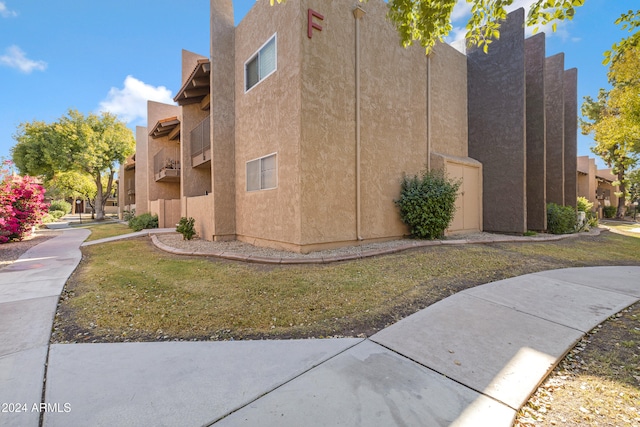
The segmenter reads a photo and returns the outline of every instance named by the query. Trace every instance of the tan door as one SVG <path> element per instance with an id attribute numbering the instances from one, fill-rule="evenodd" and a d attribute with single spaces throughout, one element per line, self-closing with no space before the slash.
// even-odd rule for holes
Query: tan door
<path id="1" fill-rule="evenodd" d="M 481 231 L 481 175 L 479 167 L 448 161 L 446 165 L 447 175 L 452 179 L 461 181 L 461 184 L 456 202 L 456 211 L 454 218 L 448 230 L 449 232 L 464 231 Z"/>

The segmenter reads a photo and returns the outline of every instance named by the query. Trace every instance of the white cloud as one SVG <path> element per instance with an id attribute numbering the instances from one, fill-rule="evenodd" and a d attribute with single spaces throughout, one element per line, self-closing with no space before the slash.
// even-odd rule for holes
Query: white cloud
<path id="1" fill-rule="evenodd" d="M 465 18 L 465 20 L 468 20 L 468 16 L 471 11 L 472 5 L 465 0 L 458 0 L 454 8 L 451 17 L 453 23 L 462 18 Z"/>
<path id="2" fill-rule="evenodd" d="M 24 73 L 30 73 L 34 70 L 44 71 L 47 67 L 47 63 L 43 61 L 35 61 L 27 58 L 25 53 L 17 46 L 13 45 L 5 50 L 5 55 L 0 55 L 0 65 L 4 65 L 13 68 L 17 69 Z"/>
<path id="3" fill-rule="evenodd" d="M 15 17 L 17 16 L 17 12 L 8 9 L 5 3 L 6 2 L 0 1 L 0 16 L 4 18 Z"/>
<path id="4" fill-rule="evenodd" d="M 129 75 L 124 79 L 124 88 L 121 89 L 112 87 L 109 91 L 106 99 L 100 102 L 100 111 L 109 112 L 115 114 L 126 123 L 139 122 L 146 120 L 147 110 L 147 101 L 152 101 L 170 104 L 174 104 L 171 91 L 163 86 L 154 87 L 139 80 L 134 77 Z"/>

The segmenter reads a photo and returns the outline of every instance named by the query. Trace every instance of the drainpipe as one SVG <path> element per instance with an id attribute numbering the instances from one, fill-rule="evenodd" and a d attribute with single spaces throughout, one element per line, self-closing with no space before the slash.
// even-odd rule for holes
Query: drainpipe
<path id="1" fill-rule="evenodd" d="M 361 158 L 360 154 L 361 146 L 361 115 L 360 117 L 361 107 L 360 78 L 360 20 L 366 13 L 358 4 L 353 11 L 355 22 L 355 78 L 356 100 L 356 233 L 358 242 L 362 240 L 361 231 Z"/>

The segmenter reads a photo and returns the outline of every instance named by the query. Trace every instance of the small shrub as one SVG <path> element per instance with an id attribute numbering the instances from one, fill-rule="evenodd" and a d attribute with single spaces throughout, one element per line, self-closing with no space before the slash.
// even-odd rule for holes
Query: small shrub
<path id="1" fill-rule="evenodd" d="M 576 211 L 571 206 L 563 206 L 552 203 L 547 204 L 547 228 L 549 233 L 556 234 L 566 234 L 575 232 L 577 223 Z"/>
<path id="2" fill-rule="evenodd" d="M 532 236 L 536 236 L 537 234 L 537 232 L 535 231 L 528 230 L 522 234 L 525 236 L 529 236 L 528 237 Z"/>
<path id="3" fill-rule="evenodd" d="M 41 222 L 44 224 L 55 222 L 57 221 L 57 218 L 48 213 L 46 213 L 42 218 Z"/>
<path id="4" fill-rule="evenodd" d="M 131 209 L 133 210 L 124 210 L 123 213 L 123 220 L 128 222 L 129 221 L 134 217 L 135 217 L 135 209 Z"/>
<path id="5" fill-rule="evenodd" d="M 182 216 L 177 226 L 176 231 L 182 234 L 184 240 L 191 240 L 196 233 L 194 227 L 195 223 L 195 219 L 191 217 L 187 218 Z"/>
<path id="6" fill-rule="evenodd" d="M 433 239 L 441 237 L 453 219 L 455 211 L 455 203 L 458 190 L 460 186 L 460 182 L 449 179 L 445 176 L 443 171 L 430 171 L 423 172 L 422 176 L 405 177 L 402 182 L 400 198 L 394 202 L 399 208 L 402 221 L 409 226 L 412 235 L 419 238 Z"/>
<path id="7" fill-rule="evenodd" d="M 49 210 L 49 212 L 54 211 L 62 211 L 63 213 L 62 217 L 63 216 L 67 214 L 71 213 L 72 207 L 72 205 L 64 200 L 55 200 L 50 203 Z"/>
<path id="8" fill-rule="evenodd" d="M 67 214 L 64 211 L 60 210 L 51 210 L 50 209 L 49 214 L 57 220 L 58 220 Z"/>
<path id="9" fill-rule="evenodd" d="M 594 204 L 584 197 L 578 197 L 577 199 L 577 203 L 576 208 L 577 206 L 577 211 L 586 212 L 591 212 Z"/>
<path id="10" fill-rule="evenodd" d="M 128 221 L 128 226 L 135 231 L 140 231 L 146 229 L 158 228 L 158 215 L 152 215 L 149 213 L 145 213 L 138 216 L 135 216 Z"/>
<path id="11" fill-rule="evenodd" d="M 617 207 L 615 206 L 605 206 L 603 209 L 603 216 L 606 218 L 613 218 L 616 216 L 617 212 Z"/>

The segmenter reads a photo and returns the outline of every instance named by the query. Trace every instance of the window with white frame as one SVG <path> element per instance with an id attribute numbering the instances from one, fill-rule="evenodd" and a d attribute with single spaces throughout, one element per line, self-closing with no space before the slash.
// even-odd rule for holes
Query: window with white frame
<path id="1" fill-rule="evenodd" d="M 271 74 L 277 70 L 277 36 L 275 33 L 245 64 L 245 93 Z"/>
<path id="2" fill-rule="evenodd" d="M 264 157 L 250 161 L 246 163 L 246 187 L 247 191 L 256 191 L 276 188 L 277 184 L 277 170 L 276 153 Z"/>

